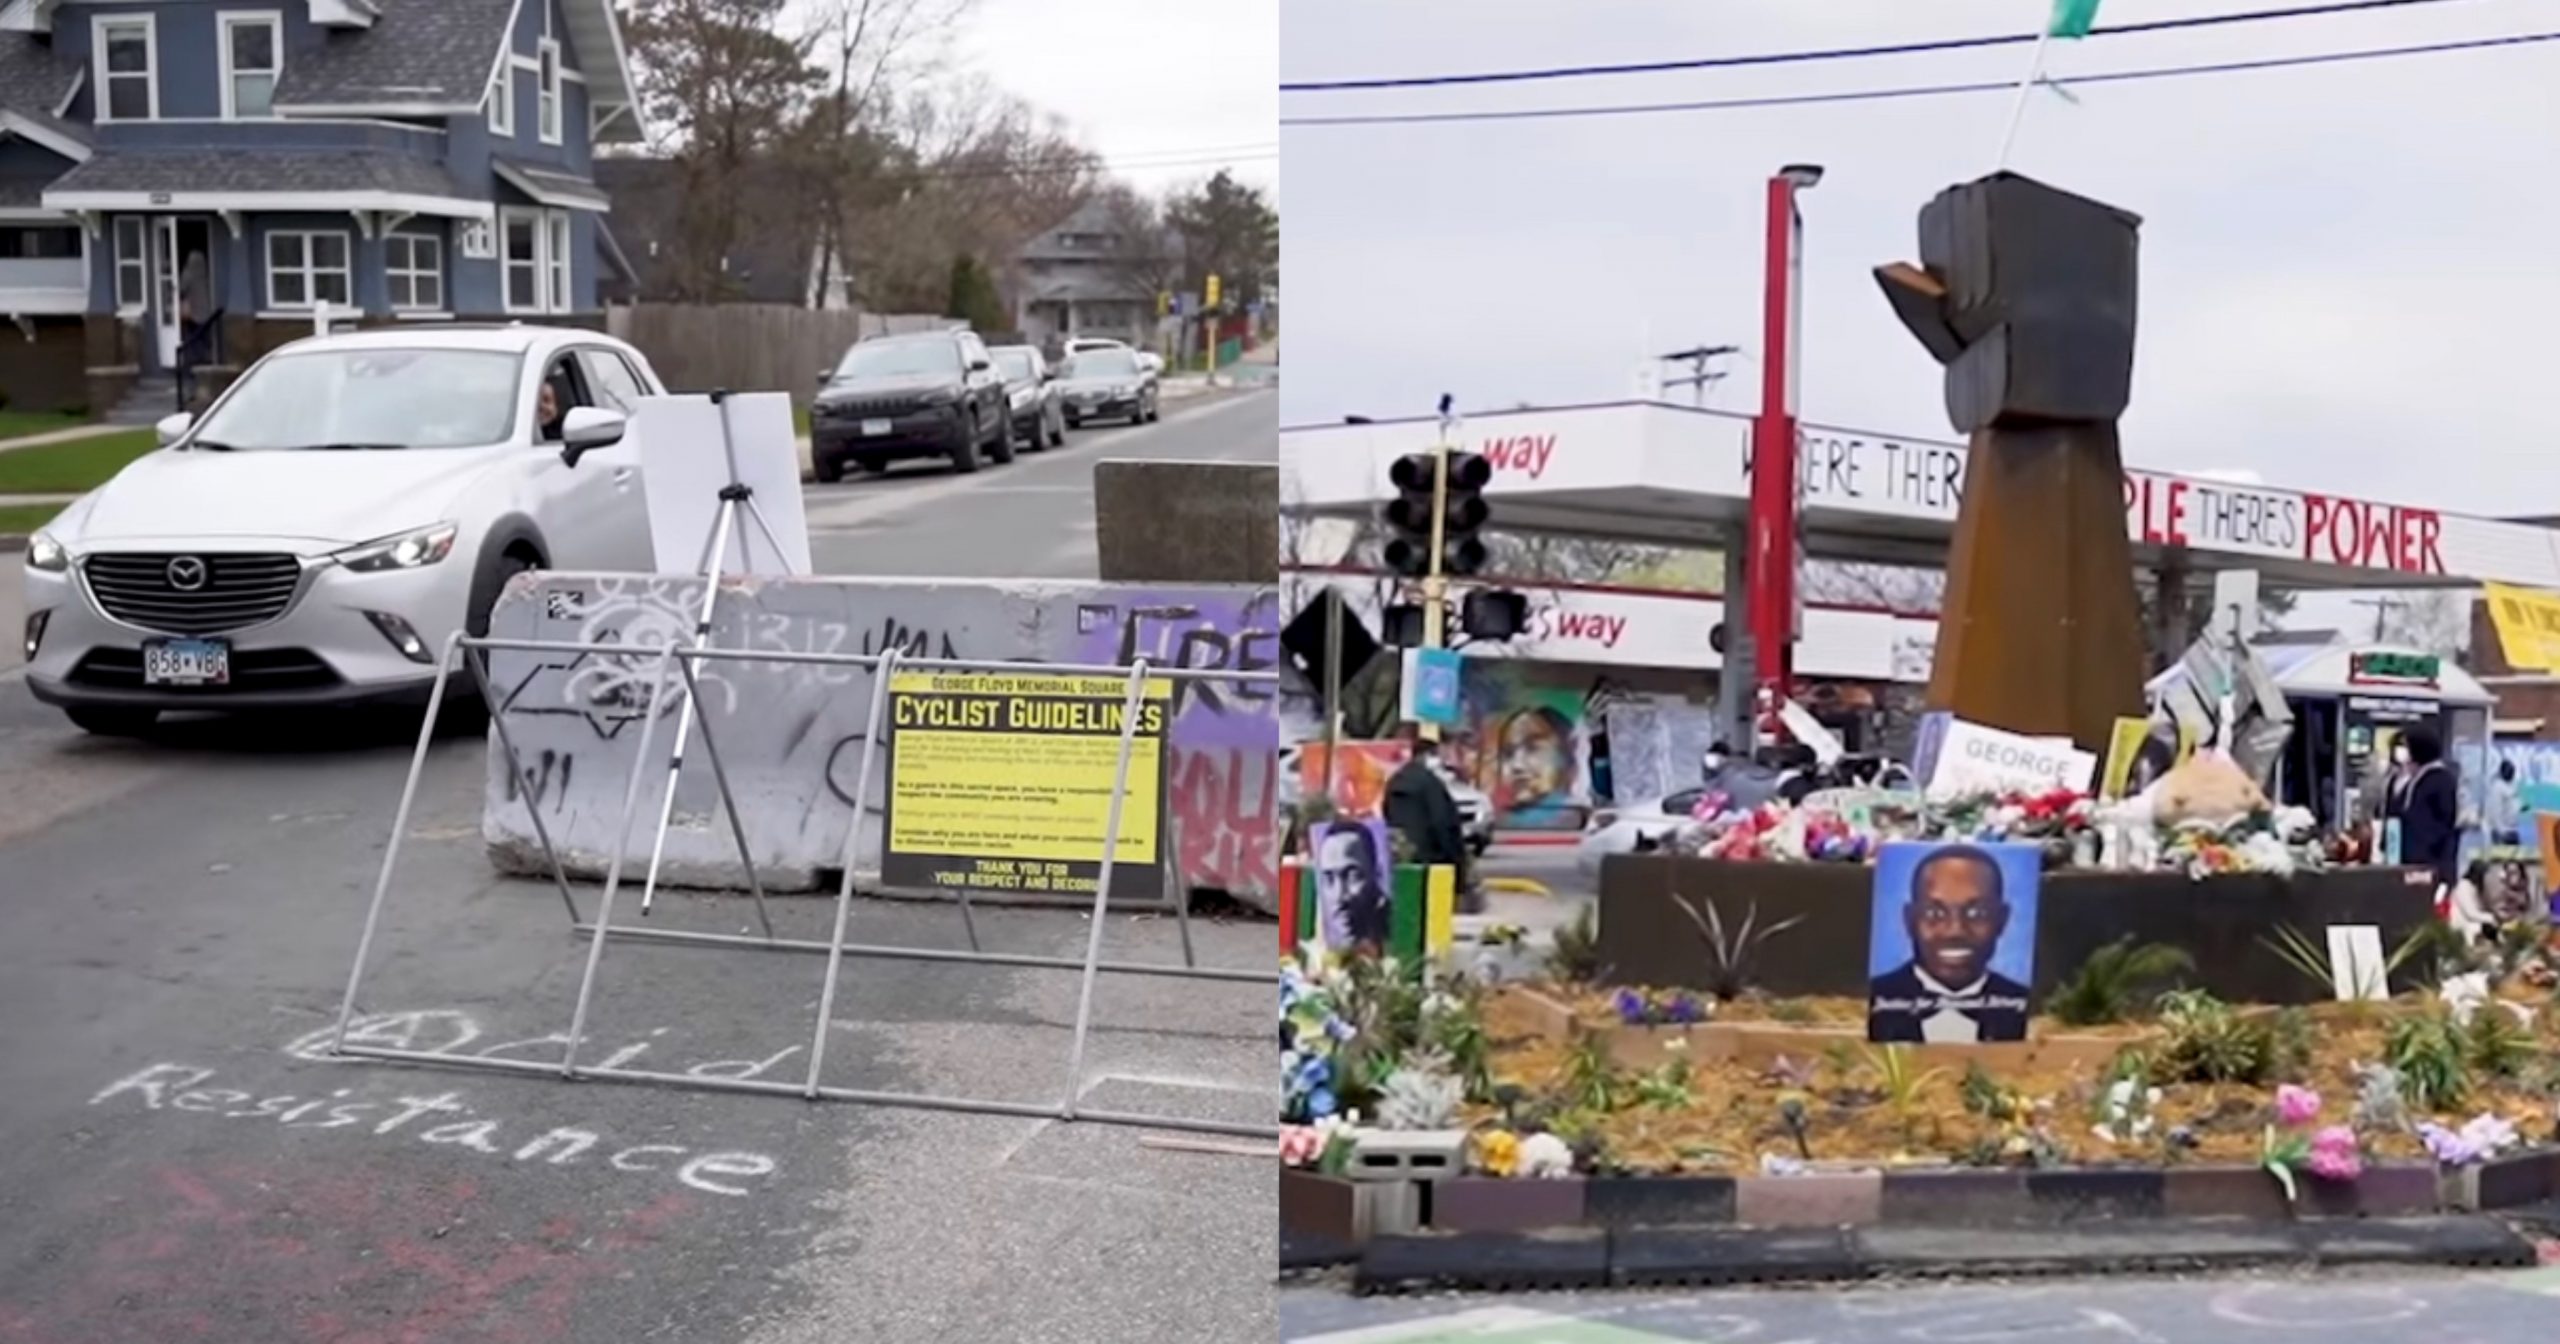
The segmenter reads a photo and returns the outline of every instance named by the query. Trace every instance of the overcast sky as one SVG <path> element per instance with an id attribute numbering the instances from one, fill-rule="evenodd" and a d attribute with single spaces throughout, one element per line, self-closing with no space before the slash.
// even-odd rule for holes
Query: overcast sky
<path id="1" fill-rule="evenodd" d="M 2560 44 L 2085 88 L 2076 107 L 2038 91 L 2010 166 L 2144 216 L 2141 333 L 2125 457 L 2134 466 L 2219 473 L 2483 513 L 2560 512 L 2560 264 Z M 1805 107 L 1453 125 L 1281 128 L 1295 193 L 1284 233 L 1292 350 L 1282 423 L 1425 414 L 1444 389 L 1470 409 L 1625 398 L 1643 356 L 1698 343 L 1757 344 L 1763 180 L 1782 163 L 1816 161 L 1829 175 L 1806 198 L 1804 416 L 1878 432 L 1949 438 L 1938 368 L 1889 314 L 1868 269 L 1916 254 L 1915 210 L 1940 188 L 1989 170 L 2011 102 L 2006 93 Z M 1284 82 L 1795 50 L 2036 29 L 2048 0 L 1575 0 L 1290 0 L 1279 41 Z M 1682 100 L 2019 77 L 2028 57 L 2022 47 L 1793 66 L 1435 89 L 1283 95 L 1283 117 Z M 2055 44 L 2052 74 L 2088 72 L 2560 29 L 2560 0 L 2464 0 L 2391 11 Z M 2106 0 L 2101 24 L 2289 4 L 2294 0 Z M 1740 362 L 1712 405 L 1756 406 L 1756 365 Z"/>
<path id="2" fill-rule="evenodd" d="M 1277 154 L 1279 0 L 984 0 L 957 45 L 955 64 L 982 72 L 1001 86 L 1066 119 L 1118 175 L 1153 192 L 1203 179 L 1229 164 L 1237 177 L 1276 194 L 1279 170 Z"/>

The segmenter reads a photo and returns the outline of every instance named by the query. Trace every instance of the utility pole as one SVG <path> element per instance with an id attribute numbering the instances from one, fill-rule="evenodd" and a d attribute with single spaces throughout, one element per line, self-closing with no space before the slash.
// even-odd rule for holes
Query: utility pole
<path id="1" fill-rule="evenodd" d="M 1738 353 L 1739 347 L 1729 344 L 1699 347 L 1658 356 L 1657 361 L 1663 363 L 1687 363 L 1692 367 L 1689 376 L 1662 379 L 1664 389 L 1680 386 L 1690 386 L 1693 390 L 1693 405 L 1702 407 L 1708 386 L 1720 381 L 1726 376 L 1723 370 L 1709 368 L 1712 360 Z"/>
<path id="2" fill-rule="evenodd" d="M 2371 606 L 2375 611 L 2373 642 L 2378 644 L 2384 642 L 2387 617 L 2390 611 L 2407 607 L 2405 599 L 2385 595 L 2380 595 L 2371 598 L 2351 599 L 2350 605 Z"/>

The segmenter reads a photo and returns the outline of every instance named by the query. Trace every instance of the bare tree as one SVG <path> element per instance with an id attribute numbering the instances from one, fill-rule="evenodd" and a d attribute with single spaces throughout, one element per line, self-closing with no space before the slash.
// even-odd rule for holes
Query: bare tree
<path id="1" fill-rule="evenodd" d="M 2427 589 L 2374 595 L 2382 604 L 2377 609 L 2377 642 L 2396 644 L 2458 659 L 2467 647 L 2470 621 L 2470 594 L 2450 589 Z"/>
<path id="2" fill-rule="evenodd" d="M 866 260 L 860 288 L 873 307 L 939 306 L 952 258 L 964 253 L 990 259 L 1004 272 L 1027 239 L 1071 213 L 1095 187 L 1099 161 L 1069 133 L 1064 123 L 974 77 L 909 91 L 883 132 L 897 166 L 885 175 L 867 208 L 855 210 L 849 231 Z"/>
<path id="3" fill-rule="evenodd" d="M 1180 284 L 1182 263 L 1159 203 L 1124 182 L 1103 183 L 1095 195 L 1113 238 L 1108 268 L 1110 278 L 1118 287 L 1152 302 L 1157 294 L 1173 291 Z"/>
<path id="4" fill-rule="evenodd" d="M 1940 570 L 1897 565 L 1811 560 L 1802 572 L 1801 592 L 1805 601 L 1834 605 L 1882 608 L 1898 612 L 1935 613 L 1944 594 L 1945 576 Z"/>
<path id="5" fill-rule="evenodd" d="M 889 120 L 894 86 L 919 80 L 938 68 L 947 51 L 950 36 L 977 5 L 977 0 L 824 0 L 812 39 L 826 62 L 827 93 L 814 109 L 793 157 L 810 168 L 817 183 L 817 289 L 823 293 L 839 278 L 836 267 L 850 265 L 852 216 L 859 206 L 876 206 L 891 167 L 881 124 Z"/>
<path id="6" fill-rule="evenodd" d="M 670 280 L 684 298 L 716 298 L 726 283 L 726 259 L 736 250 L 749 214 L 738 203 L 753 196 L 749 178 L 763 170 L 802 118 L 818 74 L 809 62 L 813 39 L 786 31 L 784 0 L 636 0 L 625 26 L 658 150 L 674 164 L 680 190 Z M 759 220 L 758 227 L 788 226 L 788 221 Z M 782 203 L 796 213 L 799 202 Z"/>

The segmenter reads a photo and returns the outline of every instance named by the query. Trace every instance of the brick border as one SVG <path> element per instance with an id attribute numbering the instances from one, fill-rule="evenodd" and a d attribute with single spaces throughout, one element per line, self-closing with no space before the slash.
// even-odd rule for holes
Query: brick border
<path id="1" fill-rule="evenodd" d="M 2299 1204 L 2288 1205 L 2277 1182 L 2261 1168 L 2226 1165 L 2081 1167 L 2060 1169 L 1954 1168 L 1825 1172 L 1783 1177 L 1744 1175 L 1576 1176 L 1552 1181 L 1464 1176 L 1417 1182 L 1359 1181 L 1284 1168 L 1279 1201 L 1282 1227 L 1332 1244 L 1357 1245 L 1408 1230 L 1470 1235 L 1734 1229 L 2056 1229 L 2092 1232 L 2203 1219 L 2229 1226 L 2296 1227 L 2514 1210 L 2560 1198 L 2560 1146 L 2516 1153 L 2461 1173 L 2442 1173 L 2429 1164 L 2376 1163 L 2352 1184 L 2301 1177 Z"/>
<path id="2" fill-rule="evenodd" d="M 2537 1262 L 2533 1242 L 2496 1219 L 2481 1214 L 2397 1219 L 2319 1219 L 2293 1224 L 2237 1223 L 2220 1219 L 2131 1222 L 2059 1237 L 2044 1229 L 1642 1227 L 1625 1229 L 1577 1228 L 1532 1232 L 1401 1235 L 1376 1239 L 1360 1253 L 1352 1287 L 1363 1294 L 1451 1291 L 1522 1291 L 1619 1287 L 1722 1286 L 1795 1282 L 1851 1282 L 1889 1278 L 1946 1278 L 2183 1273 L 2268 1267 L 2323 1268 L 2421 1265 L 2470 1269 L 2528 1268 Z"/>

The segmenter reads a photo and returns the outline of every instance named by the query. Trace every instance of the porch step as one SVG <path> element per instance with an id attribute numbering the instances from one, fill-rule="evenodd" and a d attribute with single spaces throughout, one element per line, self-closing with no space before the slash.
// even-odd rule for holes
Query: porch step
<path id="1" fill-rule="evenodd" d="M 109 423 L 130 426 L 151 426 L 177 409 L 174 379 L 159 377 L 137 381 L 118 404 L 111 409 L 106 418 Z"/>

